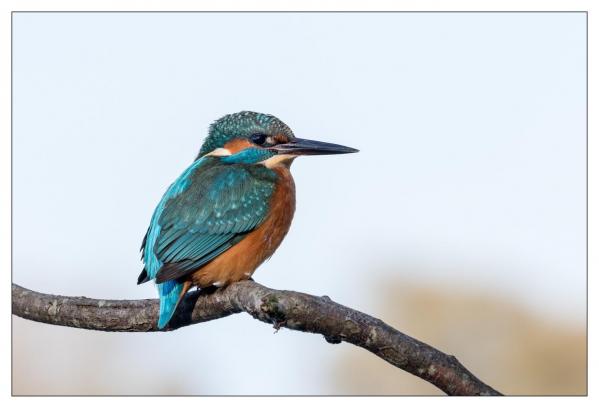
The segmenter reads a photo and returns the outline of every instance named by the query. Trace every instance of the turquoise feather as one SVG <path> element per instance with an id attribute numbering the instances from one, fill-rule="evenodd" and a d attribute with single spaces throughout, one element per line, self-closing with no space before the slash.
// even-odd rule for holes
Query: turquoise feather
<path id="1" fill-rule="evenodd" d="M 170 280 L 161 284 L 157 284 L 160 301 L 160 308 L 158 324 L 158 329 L 163 329 L 171 319 L 174 313 L 183 289 L 183 284 L 179 283 L 174 280 Z"/>
<path id="2" fill-rule="evenodd" d="M 154 279 L 164 263 L 158 258 L 153 250 L 155 244 L 161 232 L 161 228 L 158 221 L 168 200 L 184 192 L 189 186 L 189 177 L 192 172 L 203 163 L 201 158 L 186 169 L 183 173 L 168 189 L 162 198 L 152 217 L 145 241 L 145 245 L 143 249 L 143 258 L 147 273 L 150 279 Z M 158 324 L 159 329 L 164 328 L 174 313 L 183 288 L 183 284 L 172 280 L 157 285 L 160 301 L 159 321 Z"/>

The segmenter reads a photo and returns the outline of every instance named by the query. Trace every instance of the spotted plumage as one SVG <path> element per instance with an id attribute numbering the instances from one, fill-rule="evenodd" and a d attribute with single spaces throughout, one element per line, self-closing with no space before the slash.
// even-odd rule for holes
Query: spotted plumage
<path id="1" fill-rule="evenodd" d="M 352 153 L 357 150 L 338 145 L 295 138 L 290 128 L 274 116 L 252 112 L 241 112 L 223 117 L 211 125 L 208 136 L 194 162 L 170 185 L 155 210 L 141 248 L 145 267 L 138 279 L 138 284 L 152 280 L 156 282 L 160 299 L 159 328 L 164 328 L 172 317 L 181 298 L 190 287 L 224 286 L 239 280 L 248 279 L 259 265 L 271 256 L 280 244 L 289 229 L 295 208 L 295 186 L 289 170 L 290 163 L 299 155 Z"/>

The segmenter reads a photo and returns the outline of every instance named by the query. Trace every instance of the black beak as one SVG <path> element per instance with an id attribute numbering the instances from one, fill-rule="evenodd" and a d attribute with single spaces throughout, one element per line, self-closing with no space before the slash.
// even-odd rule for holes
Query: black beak
<path id="1" fill-rule="evenodd" d="M 300 139 L 296 138 L 286 143 L 273 146 L 271 149 L 276 151 L 279 154 L 308 155 L 320 155 L 343 154 L 359 152 L 359 150 L 350 147 L 329 143 L 305 139 Z"/>

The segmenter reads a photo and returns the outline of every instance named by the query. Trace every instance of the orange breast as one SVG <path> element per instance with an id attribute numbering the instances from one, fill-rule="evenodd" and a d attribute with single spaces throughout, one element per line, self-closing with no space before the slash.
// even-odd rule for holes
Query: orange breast
<path id="1" fill-rule="evenodd" d="M 221 286 L 234 282 L 248 279 L 259 265 L 272 256 L 289 230 L 295 209 L 295 184 L 287 166 L 278 166 L 272 169 L 280 175 L 270 203 L 270 211 L 264 222 L 256 229 L 250 233 L 240 242 L 195 272 L 191 276 L 192 283 L 200 287 L 207 287 L 212 285 Z"/>

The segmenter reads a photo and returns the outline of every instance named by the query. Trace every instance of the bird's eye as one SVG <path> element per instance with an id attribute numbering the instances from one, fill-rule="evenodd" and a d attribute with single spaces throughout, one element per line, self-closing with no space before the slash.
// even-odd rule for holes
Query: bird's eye
<path id="1" fill-rule="evenodd" d="M 258 133 L 257 133 L 250 136 L 250 140 L 254 143 L 258 145 L 263 145 L 266 141 L 268 136 L 266 134 Z"/>

